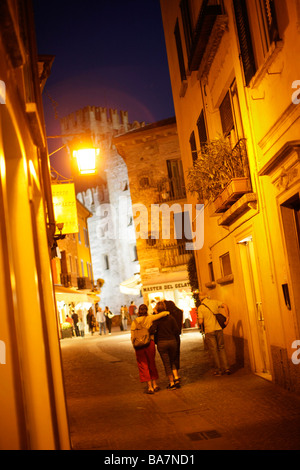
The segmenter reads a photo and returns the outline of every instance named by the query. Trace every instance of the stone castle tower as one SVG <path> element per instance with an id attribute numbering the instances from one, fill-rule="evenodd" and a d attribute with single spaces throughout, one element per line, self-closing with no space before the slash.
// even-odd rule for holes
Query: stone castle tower
<path id="1" fill-rule="evenodd" d="M 138 302 L 142 300 L 139 296 L 126 295 L 120 292 L 120 283 L 130 278 L 140 271 L 136 249 L 136 242 L 132 211 L 132 206 L 126 165 L 123 159 L 112 144 L 112 138 L 116 135 L 124 133 L 142 125 L 136 122 L 129 125 L 127 112 L 92 106 L 85 107 L 61 119 L 61 133 L 65 136 L 69 134 L 71 138 L 65 137 L 65 143 L 69 143 L 74 135 L 84 132 L 91 134 L 94 146 L 100 149 L 100 160 L 98 166 L 98 174 L 94 177 L 83 177 L 84 184 L 74 177 L 77 197 L 94 215 L 88 220 L 90 242 L 94 279 L 102 278 L 105 282 L 101 291 L 101 307 L 108 305 L 113 313 L 119 313 L 121 305 L 129 304 L 131 300 Z"/>

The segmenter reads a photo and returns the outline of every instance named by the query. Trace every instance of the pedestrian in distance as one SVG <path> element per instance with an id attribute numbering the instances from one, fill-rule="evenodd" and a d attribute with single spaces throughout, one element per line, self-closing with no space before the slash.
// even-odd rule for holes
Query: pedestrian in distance
<path id="1" fill-rule="evenodd" d="M 143 383 L 147 383 L 148 387 L 145 393 L 152 394 L 160 390 L 157 382 L 159 375 L 156 367 L 155 358 L 156 349 L 155 348 L 154 337 L 151 331 L 154 322 L 155 324 L 162 317 L 169 315 L 169 312 L 165 311 L 162 312 L 157 315 L 148 315 L 148 308 L 145 304 L 141 304 L 138 311 L 138 315 L 131 325 L 131 340 L 134 347 L 135 351 L 139 374 L 140 382 Z M 141 330 L 145 332 L 146 329 L 146 335 L 145 344 L 139 347 L 135 346 L 137 336 Z"/>
<path id="2" fill-rule="evenodd" d="M 102 309 L 98 304 L 97 307 L 97 317 L 96 317 L 99 329 L 99 335 L 102 335 L 102 331 L 105 336 L 106 332 L 106 318 Z"/>
<path id="3" fill-rule="evenodd" d="M 121 319 L 123 330 L 123 331 L 127 331 L 128 313 L 128 309 L 126 305 L 125 305 L 121 307 Z"/>
<path id="4" fill-rule="evenodd" d="M 76 310 L 73 310 L 72 317 L 73 322 L 76 336 L 79 336 L 80 335 L 78 327 L 78 314 L 74 311 Z"/>
<path id="5" fill-rule="evenodd" d="M 112 321 L 112 317 L 113 319 L 114 315 L 110 310 L 108 306 L 106 306 L 105 309 L 104 313 L 106 321 L 106 326 L 107 328 L 109 333 L 107 334 L 111 335 Z"/>
<path id="6" fill-rule="evenodd" d="M 83 322 L 82 317 L 79 317 L 79 320 L 77 326 L 78 326 L 79 334 L 80 337 L 84 337 L 85 336 L 84 327 L 85 327 Z"/>
<path id="7" fill-rule="evenodd" d="M 123 320 L 123 304 L 120 309 L 119 320 L 120 331 L 124 331 Z"/>
<path id="8" fill-rule="evenodd" d="M 129 307 L 129 315 L 131 322 L 132 323 L 137 317 L 137 307 L 134 302 L 135 301 L 131 301 L 131 303 Z"/>
<path id="9" fill-rule="evenodd" d="M 230 371 L 224 344 L 224 339 L 223 330 L 218 321 L 216 315 L 220 313 L 221 308 L 225 314 L 226 318 L 225 326 L 227 326 L 229 322 L 229 309 L 227 305 L 221 301 L 212 299 L 205 293 L 200 293 L 199 298 L 201 303 L 198 309 L 198 321 L 199 325 L 204 324 L 205 338 L 206 343 L 214 364 L 214 375 L 219 376 L 224 373 L 229 375 Z"/>
<path id="10" fill-rule="evenodd" d="M 93 307 L 90 307 L 88 311 L 87 317 L 87 321 L 89 328 L 89 332 L 90 332 L 92 336 L 96 330 L 96 320 L 95 316 L 93 312 Z"/>
<path id="11" fill-rule="evenodd" d="M 156 302 L 153 298 L 150 302 L 148 310 L 148 314 L 152 315 L 156 304 Z"/>
<path id="12" fill-rule="evenodd" d="M 159 319 L 155 324 L 156 328 L 155 337 L 155 341 L 164 366 L 166 375 L 169 380 L 169 384 L 167 388 L 170 390 L 175 390 L 180 387 L 180 380 L 177 367 L 178 367 L 178 341 L 180 330 L 175 319 L 172 315 L 170 315 Z M 156 305 L 154 311 L 154 317 L 158 314 L 168 310 L 164 301 L 159 301 Z"/>

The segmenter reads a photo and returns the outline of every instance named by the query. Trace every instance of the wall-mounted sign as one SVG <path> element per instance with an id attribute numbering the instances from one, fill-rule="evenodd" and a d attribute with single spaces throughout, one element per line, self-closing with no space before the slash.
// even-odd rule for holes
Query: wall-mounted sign
<path id="1" fill-rule="evenodd" d="M 190 289 L 191 287 L 190 283 L 187 281 L 178 281 L 176 282 L 169 282 L 163 284 L 153 285 L 147 285 L 143 286 L 142 292 L 144 293 L 148 293 L 162 291 L 178 289 Z"/>
<path id="2" fill-rule="evenodd" d="M 60 184 L 52 184 L 52 194 L 54 210 L 56 224 L 62 224 L 63 222 L 62 234 L 78 233 L 78 223 L 77 210 L 75 188 L 74 183 L 62 183 Z M 57 228 L 56 233 L 57 234 L 61 233 Z"/>

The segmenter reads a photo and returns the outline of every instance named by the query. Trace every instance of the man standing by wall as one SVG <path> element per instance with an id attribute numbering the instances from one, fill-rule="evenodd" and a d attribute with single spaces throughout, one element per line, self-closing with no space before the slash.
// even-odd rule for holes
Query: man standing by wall
<path id="1" fill-rule="evenodd" d="M 229 321 L 229 310 L 227 305 L 220 301 L 211 299 L 204 293 L 199 295 L 199 298 L 201 303 L 198 309 L 198 319 L 199 325 L 204 324 L 205 334 L 205 338 L 209 351 L 211 354 L 214 362 L 215 370 L 214 375 L 219 376 L 223 373 L 229 375 L 230 373 L 224 343 L 223 331 L 217 320 L 216 316 L 219 312 L 219 308 L 223 308 L 227 317 L 225 324 L 227 325 Z"/>

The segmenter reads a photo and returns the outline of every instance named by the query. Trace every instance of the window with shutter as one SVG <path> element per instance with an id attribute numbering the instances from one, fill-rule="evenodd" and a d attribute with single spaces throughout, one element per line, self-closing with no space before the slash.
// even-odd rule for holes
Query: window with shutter
<path id="1" fill-rule="evenodd" d="M 244 136 L 242 120 L 239 102 L 237 89 L 236 80 L 234 79 L 221 104 L 219 109 L 221 122 L 222 126 L 223 135 L 228 139 L 230 144 L 232 148 L 236 145 L 239 140 Z"/>
<path id="2" fill-rule="evenodd" d="M 228 91 L 225 96 L 225 97 L 222 102 L 219 109 L 220 110 L 220 114 L 222 126 L 222 130 L 224 135 L 227 136 L 229 135 L 231 131 L 234 127 L 234 122 L 231 104 L 230 95 L 229 91 Z"/>
<path id="3" fill-rule="evenodd" d="M 186 80 L 186 75 L 184 62 L 184 58 L 183 54 L 182 45 L 179 27 L 178 21 L 177 19 L 174 32 L 177 50 L 178 59 L 180 72 L 181 80 L 181 81 Z"/>
<path id="4" fill-rule="evenodd" d="M 193 32 L 192 27 L 190 11 L 189 4 L 188 0 L 182 0 L 180 4 L 180 6 L 182 18 L 184 33 L 187 52 L 187 56 L 189 57 L 192 43 Z"/>
<path id="5" fill-rule="evenodd" d="M 203 110 L 202 110 L 198 119 L 197 124 L 198 131 L 200 144 L 200 147 L 203 147 L 207 142 L 207 137 L 205 121 L 204 114 Z"/>
<path id="6" fill-rule="evenodd" d="M 197 149 L 196 144 L 194 131 L 192 131 L 189 142 L 190 144 L 191 151 L 193 162 L 195 162 L 196 161 L 198 157 L 197 153 Z"/>
<path id="7" fill-rule="evenodd" d="M 185 197 L 186 195 L 185 189 L 184 178 L 182 163 L 180 159 L 175 159 L 171 160 L 167 160 L 167 168 L 169 180 L 170 188 L 170 197 L 173 199 L 180 199 Z"/>
<path id="8" fill-rule="evenodd" d="M 265 20 L 265 25 L 268 35 L 268 43 L 269 41 L 268 47 L 273 41 L 277 41 L 279 39 L 279 35 L 276 16 L 275 4 L 274 0 L 261 0 L 262 7 L 264 20 Z"/>
<path id="9" fill-rule="evenodd" d="M 229 252 L 221 256 L 220 256 L 221 272 L 222 277 L 228 276 L 228 275 L 232 274 L 232 271 L 230 257 Z"/>
<path id="10" fill-rule="evenodd" d="M 248 86 L 252 77 L 253 77 L 256 72 L 256 67 L 251 36 L 249 24 L 246 0 L 233 0 L 236 22 L 237 29 L 239 40 L 241 57 L 243 65 L 246 86 Z"/>

